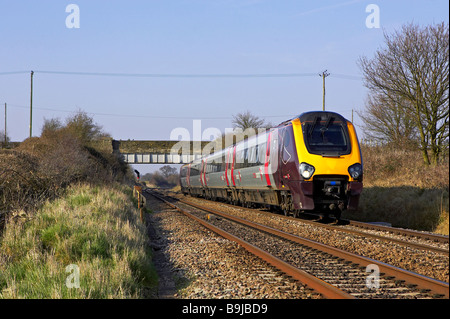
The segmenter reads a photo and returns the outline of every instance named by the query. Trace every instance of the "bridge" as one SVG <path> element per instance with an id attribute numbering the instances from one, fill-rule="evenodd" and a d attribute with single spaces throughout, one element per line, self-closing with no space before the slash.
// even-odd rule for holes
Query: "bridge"
<path id="1" fill-rule="evenodd" d="M 141 140 L 137 141 L 133 140 L 111 140 L 113 153 L 118 153 L 122 155 L 124 159 L 124 161 L 130 164 L 181 164 L 188 163 L 196 159 L 201 158 L 202 154 L 202 150 L 206 149 L 211 142 L 205 141 L 145 141 Z"/>
<path id="2" fill-rule="evenodd" d="M 215 144 L 208 141 L 167 141 L 123 140 L 115 140 L 111 138 L 105 138 L 97 141 L 90 142 L 90 146 L 107 152 L 121 155 L 126 163 L 133 164 L 182 164 L 190 162 L 201 157 L 203 153 L 209 152 L 213 149 Z M 21 142 L 11 142 L 5 146 L 0 143 L 0 148 L 16 148 Z"/>

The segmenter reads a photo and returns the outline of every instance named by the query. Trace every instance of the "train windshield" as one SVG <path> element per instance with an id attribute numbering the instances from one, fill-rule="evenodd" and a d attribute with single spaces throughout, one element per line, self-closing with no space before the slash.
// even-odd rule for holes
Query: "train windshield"
<path id="1" fill-rule="evenodd" d="M 331 116 L 332 117 L 325 118 L 315 117 L 313 121 L 308 121 L 303 123 L 303 132 L 305 143 L 309 152 L 312 154 L 327 156 L 337 156 L 350 154 L 351 148 L 347 126 L 341 120 Z"/>

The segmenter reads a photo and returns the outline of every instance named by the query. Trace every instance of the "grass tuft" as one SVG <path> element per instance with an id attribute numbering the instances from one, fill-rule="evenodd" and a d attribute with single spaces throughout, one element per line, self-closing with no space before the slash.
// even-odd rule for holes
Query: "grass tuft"
<path id="1" fill-rule="evenodd" d="M 157 275 L 152 263 L 152 255 L 147 242 L 146 230 L 139 218 L 139 212 L 134 208 L 125 186 L 100 186 L 78 185 L 69 187 L 66 196 L 45 204 L 27 221 L 19 223 L 11 219 L 6 224 L 3 235 L 0 239 L 0 298 L 142 298 L 148 296 L 148 291 L 154 291 L 157 286 Z M 79 271 L 79 288 L 67 286 L 67 280 L 72 279 L 70 270 L 75 265 Z"/>

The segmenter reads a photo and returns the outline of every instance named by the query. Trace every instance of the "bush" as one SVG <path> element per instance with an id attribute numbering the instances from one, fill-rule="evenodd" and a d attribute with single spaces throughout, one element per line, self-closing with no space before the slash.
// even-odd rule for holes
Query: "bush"
<path id="1" fill-rule="evenodd" d="M 93 146 L 98 139 L 106 134 L 100 132 L 100 127 L 94 124 L 83 112 L 67 120 L 67 126 L 62 126 L 60 120 L 46 120 L 41 136 L 27 139 L 16 148 L 12 150 L 0 150 L 0 232 L 6 218 L 14 211 L 22 211 L 28 214 L 35 210 L 37 206 L 47 199 L 55 198 L 71 184 L 80 182 L 99 183 L 110 183 L 114 181 L 121 181 L 132 178 L 128 165 L 119 159 L 116 155 L 102 149 L 98 149 Z"/>

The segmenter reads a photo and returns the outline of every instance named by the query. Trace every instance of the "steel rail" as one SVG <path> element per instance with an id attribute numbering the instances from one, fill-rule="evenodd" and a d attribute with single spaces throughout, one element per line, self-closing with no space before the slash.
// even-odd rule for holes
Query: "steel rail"
<path id="1" fill-rule="evenodd" d="M 358 230 L 343 228 L 333 225 L 324 224 L 304 219 L 300 219 L 289 216 L 277 215 L 280 218 L 303 222 L 308 224 L 313 225 L 331 230 L 336 230 L 348 233 L 390 242 L 394 242 L 400 245 L 414 248 L 426 251 L 431 251 L 449 256 L 449 250 L 424 244 L 409 242 L 401 239 L 374 234 Z M 400 234 L 406 236 L 412 236 L 420 238 L 432 240 L 443 243 L 448 243 L 448 236 L 442 236 L 444 235 L 422 233 L 412 230 L 400 229 L 392 227 L 378 225 L 374 225 L 361 222 L 349 221 L 350 225 L 363 228 Z M 269 216 L 274 214 L 258 210 L 259 213 Z M 234 205 L 224 204 L 226 205 L 235 208 L 237 207 Z M 242 207 L 238 207 L 244 209 L 249 209 Z"/>
<path id="2" fill-rule="evenodd" d="M 449 298 L 449 284 L 442 281 L 438 280 L 387 264 L 376 260 L 349 252 L 330 246 L 308 239 L 294 235 L 263 225 L 251 222 L 247 220 L 195 204 L 185 200 L 180 200 L 180 202 L 184 203 L 222 217 L 274 235 L 312 248 L 325 252 L 340 258 L 343 258 L 356 264 L 367 267 L 369 265 L 378 265 L 380 272 L 415 285 L 422 289 L 430 290 L 438 294 L 443 295 L 447 298 Z"/>
<path id="3" fill-rule="evenodd" d="M 416 237 L 431 240 L 438 242 L 445 243 L 449 244 L 449 236 L 420 232 L 418 231 L 405 229 L 386 226 L 366 223 L 357 221 L 350 220 L 350 225 L 352 225 L 363 228 L 382 231 L 385 231 L 402 235 Z M 446 252 L 447 256 L 449 254 L 447 250 Z"/>
<path id="4" fill-rule="evenodd" d="M 355 297 L 320 279 L 311 275 L 304 271 L 295 267 L 294 267 L 278 258 L 251 244 L 197 217 L 174 204 L 169 202 L 160 196 L 152 192 L 151 195 L 161 200 L 170 206 L 214 232 L 227 239 L 234 241 L 251 253 L 262 259 L 286 274 L 308 286 L 310 288 L 321 294 L 326 298 L 333 299 L 356 299 Z"/>

